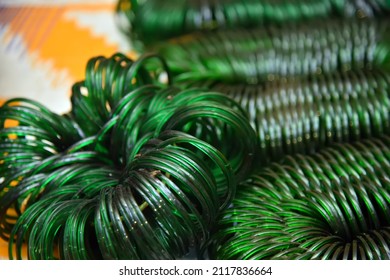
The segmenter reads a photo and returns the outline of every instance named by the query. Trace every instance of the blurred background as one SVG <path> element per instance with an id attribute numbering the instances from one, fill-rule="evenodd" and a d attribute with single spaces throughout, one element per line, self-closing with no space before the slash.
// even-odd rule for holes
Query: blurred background
<path id="1" fill-rule="evenodd" d="M 99 55 L 109 56 L 118 51 L 124 52 L 131 57 L 131 47 L 115 25 L 114 12 L 117 1 L 113 0 L 0 0 L 0 104 L 11 97 L 28 97 L 39 101 L 58 113 L 65 113 L 71 108 L 69 99 L 71 85 L 76 81 L 83 80 L 86 62 L 89 58 Z"/>

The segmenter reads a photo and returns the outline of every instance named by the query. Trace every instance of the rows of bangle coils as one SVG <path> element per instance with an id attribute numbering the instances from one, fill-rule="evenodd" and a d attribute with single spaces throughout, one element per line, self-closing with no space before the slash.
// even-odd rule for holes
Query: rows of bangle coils
<path id="1" fill-rule="evenodd" d="M 389 4 L 383 0 L 358 1 L 354 0 L 343 0 L 325 1 L 309 0 L 277 1 L 255 0 L 209 1 L 179 0 L 168 1 L 148 0 L 143 2 L 128 0 L 119 0 L 117 11 L 125 16 L 125 29 L 131 29 L 130 36 L 143 45 L 148 45 L 169 38 L 197 31 L 202 31 L 242 27 L 246 28 L 278 23 L 290 23 L 321 18 L 326 19 L 335 17 L 342 18 L 363 18 L 387 15 L 390 9 Z"/>
<path id="2" fill-rule="evenodd" d="M 208 88 L 226 94 L 237 101 L 247 113 L 252 126 L 255 129 L 260 147 L 260 164 L 264 165 L 290 154 L 311 154 L 333 143 L 348 142 L 389 133 L 390 126 L 389 119 L 389 93 L 390 77 L 389 73 L 381 70 L 367 71 L 358 71 L 315 76 L 310 79 L 298 78 L 275 82 L 268 82 L 260 85 L 236 84 L 229 84 L 212 81 L 194 83 L 200 87 Z"/>
<path id="3" fill-rule="evenodd" d="M 157 52 L 166 59 L 169 66 L 176 75 L 176 81 L 190 81 L 206 79 L 217 79 L 215 80 L 255 83 L 278 79 L 288 76 L 302 76 L 365 68 L 380 67 L 386 67 L 390 58 L 390 48 L 388 44 L 389 20 L 328 20 L 305 23 L 299 23 L 294 25 L 270 26 L 248 30 L 240 29 L 224 30 L 183 37 L 157 45 L 151 49 Z M 188 64 L 187 60 L 193 62 Z M 311 26 L 316 26 L 315 30 Z"/>
<path id="4" fill-rule="evenodd" d="M 28 258 L 35 259 L 162 259 L 181 258 L 194 249 L 196 253 L 209 236 L 209 230 L 215 222 L 217 213 L 228 205 L 234 195 L 237 182 L 247 176 L 256 147 L 255 134 L 239 106 L 223 94 L 196 90 L 181 91 L 171 86 L 165 87 L 154 85 L 156 76 L 143 67 L 143 63 L 152 57 L 146 57 L 135 62 L 119 54 L 108 59 L 101 57 L 91 59 L 87 66 L 86 81 L 75 84 L 72 90 L 72 112 L 63 116 L 56 115 L 41 105 L 30 100 L 20 99 L 9 100 L 1 107 L 0 116 L 2 126 L 0 147 L 1 161 L 0 229 L 1 237 L 9 241 L 10 257 L 23 258 L 23 242 L 27 243 Z M 5 127 L 8 120 L 17 121 L 17 125 Z M 226 143 L 236 143 L 233 147 Z"/>
<path id="5" fill-rule="evenodd" d="M 153 48 L 163 56 L 176 74 L 176 80 L 186 87 L 198 86 L 225 93 L 237 101 L 246 111 L 259 140 L 260 150 L 258 164 L 263 165 L 282 159 L 289 164 L 284 166 L 273 163 L 269 169 L 261 170 L 240 186 L 230 209 L 224 212 L 213 237 L 214 242 L 208 249 L 211 258 L 226 259 L 262 259 L 271 258 L 282 259 L 389 259 L 389 197 L 386 171 L 388 167 L 388 156 L 385 151 L 378 166 L 370 152 L 377 155 L 378 146 L 388 148 L 388 138 L 378 140 L 372 139 L 368 142 L 357 142 L 356 146 L 337 146 L 321 152 L 325 147 L 338 142 L 349 142 L 389 133 L 389 76 L 385 69 L 389 64 L 389 48 L 387 41 L 389 30 L 389 22 L 385 20 L 332 20 L 328 21 L 282 26 L 274 26 L 252 30 L 225 30 L 178 38 Z M 287 155 L 318 152 L 313 158 L 299 156 L 284 158 Z M 363 156 L 368 156 L 363 167 L 353 164 Z M 305 173 L 298 169 L 300 161 L 305 163 Z M 308 186 L 306 190 L 297 191 L 298 185 Z M 342 176 L 343 181 L 337 185 L 337 176 Z M 367 170 L 371 171 L 369 180 L 364 175 Z M 362 155 L 356 150 L 361 148 L 367 153 Z M 328 153 L 336 153 L 336 158 L 332 157 Z M 359 179 L 354 172 L 361 172 Z M 243 84 L 231 84 L 232 80 Z M 351 171 L 350 177 L 343 176 Z M 311 29 L 312 24 L 316 26 L 316 30 Z"/>
<path id="6" fill-rule="evenodd" d="M 219 220 L 219 227 L 210 250 L 212 258 L 227 259 L 369 259 L 389 259 L 390 243 L 390 187 L 389 183 L 390 151 L 390 138 L 385 136 L 348 144 L 339 144 L 322 150 L 311 156 L 289 156 L 279 163 L 274 163 L 258 172 L 242 183 L 231 208 L 223 213 L 224 218 Z"/>
<path id="7" fill-rule="evenodd" d="M 389 73 L 381 70 L 361 70 L 310 77 L 311 79 L 293 78 L 261 85 L 239 84 L 234 85 L 213 81 L 191 83 L 225 93 L 237 101 L 245 110 L 257 134 L 260 145 L 260 165 L 271 164 L 270 168 L 262 169 L 238 187 L 238 193 L 230 208 L 223 213 L 213 238 L 215 243 L 209 246 L 210 258 L 222 259 L 389 259 L 390 238 L 389 220 L 390 214 L 390 201 L 387 171 L 389 162 L 388 155 L 389 142 L 388 138 L 357 143 L 353 146 L 339 145 L 329 149 L 324 148 L 338 142 L 354 142 L 362 139 L 389 133 Z M 285 154 L 315 154 L 311 157 L 291 156 L 286 158 Z M 274 163 L 282 158 L 282 164 Z"/>
<path id="8" fill-rule="evenodd" d="M 22 242 L 27 239 L 30 258 L 54 258 L 53 243 L 58 244 L 59 258 L 174 258 L 184 256 L 191 247 L 199 248 L 208 238 L 208 230 L 216 219 L 217 213 L 228 205 L 233 196 L 235 183 L 248 173 L 256 144 L 263 148 L 265 138 L 280 140 L 268 144 L 272 151 L 266 157 L 279 158 L 285 153 L 311 151 L 310 144 L 301 145 L 310 130 L 315 139 L 317 126 L 301 124 L 296 133 L 292 128 L 257 139 L 243 117 L 243 112 L 230 100 L 216 93 L 201 94 L 199 90 L 181 92 L 176 89 L 142 85 L 153 83 L 153 79 L 122 57 L 109 60 L 99 59 L 91 61 L 85 82 L 74 86 L 72 99 L 73 109 L 69 116 L 61 117 L 55 116 L 39 105 L 19 100 L 8 102 L 2 112 L 7 120 L 11 116 L 24 125 L 2 131 L 5 140 L 2 144 L 2 166 L 6 173 L 1 184 L 6 194 L 1 197 L 1 235 L 10 240 L 10 247 L 16 244 L 17 257 L 21 257 Z M 229 71 L 229 75 L 213 77 L 227 79 L 233 69 L 235 79 L 266 80 L 269 76 L 317 72 L 333 41 L 329 38 L 319 49 L 307 40 L 308 45 L 287 47 L 304 55 L 305 59 L 292 56 L 289 49 L 280 59 L 274 72 L 268 62 L 263 69 L 257 65 L 263 60 L 255 56 L 256 66 L 248 68 L 246 57 L 230 61 L 231 53 L 223 55 L 221 74 Z M 335 141 L 360 138 L 360 129 L 364 137 L 386 130 L 388 126 L 385 116 L 388 102 L 385 94 L 373 99 L 370 106 L 361 109 L 361 104 L 374 95 L 371 91 L 362 89 L 366 96 L 356 104 L 355 112 L 342 119 L 353 120 L 361 112 L 366 114 L 358 120 L 359 130 L 337 124 L 326 126 L 324 140 L 318 141 L 319 146 Z M 386 56 L 374 43 L 382 38 L 379 33 L 387 30 L 386 24 L 378 23 L 367 29 L 368 38 L 351 31 L 362 27 L 356 23 L 347 24 L 346 31 L 336 36 L 336 42 L 355 38 L 357 43 L 338 50 L 337 61 L 345 50 L 347 59 L 319 70 L 325 72 L 361 63 L 383 62 Z M 333 107 L 342 108 L 344 104 L 337 95 L 329 97 L 327 90 L 319 100 L 329 102 L 328 114 Z M 310 64 L 314 56 L 305 56 L 311 49 L 318 55 L 318 63 Z M 302 67 L 288 70 L 291 64 L 284 61 L 296 63 L 303 61 Z M 270 50 L 266 55 L 269 62 L 279 57 Z M 270 124 L 274 121 L 268 108 L 263 108 Z M 191 73 L 182 76 L 182 80 L 199 78 Z M 379 108 L 380 115 L 366 115 L 375 111 L 372 107 Z M 303 98 L 302 104 L 312 104 L 310 99 Z M 387 90 L 380 82 L 377 91 Z M 11 207 L 16 211 L 16 215 L 8 215 Z M 280 138 L 288 147 L 281 149 Z M 292 96 L 285 108 L 297 98 Z M 207 65 L 221 65 L 212 60 Z M 279 51 L 287 45 L 281 42 Z M 210 77 L 210 71 L 200 78 Z M 17 101 L 24 104 L 10 106 Z M 125 88 L 130 80 L 131 88 Z M 382 79 L 380 74 L 373 79 Z M 351 98 L 356 98 L 352 89 Z M 190 121 L 198 117 L 203 120 Z M 277 106 L 277 100 L 271 107 Z M 246 106 L 253 106 L 254 101 Z"/>

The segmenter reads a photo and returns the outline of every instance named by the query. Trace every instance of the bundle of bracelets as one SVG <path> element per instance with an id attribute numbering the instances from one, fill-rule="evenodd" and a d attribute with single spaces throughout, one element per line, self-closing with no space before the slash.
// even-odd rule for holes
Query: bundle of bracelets
<path id="1" fill-rule="evenodd" d="M 9 240 L 10 258 L 22 258 L 22 243 L 27 242 L 29 259 L 167 259 L 180 258 L 195 250 L 199 258 L 204 256 L 203 251 L 212 243 L 210 257 L 223 258 L 263 258 L 274 257 L 315 258 L 314 252 L 300 248 L 286 248 L 281 240 L 275 239 L 276 256 L 264 253 L 264 248 L 235 235 L 231 244 L 225 240 L 231 237 L 232 230 L 226 224 L 240 231 L 232 211 L 245 220 L 245 215 L 239 213 L 241 197 L 250 186 L 249 192 L 263 208 L 270 197 L 261 194 L 267 192 L 280 198 L 296 199 L 298 204 L 306 191 L 304 182 L 311 183 L 300 170 L 290 176 L 291 168 L 287 167 L 278 177 L 272 177 L 287 162 L 306 161 L 320 166 L 310 166 L 314 177 L 329 172 L 324 166 L 332 165 L 337 158 L 340 166 L 351 159 L 350 153 L 320 161 L 327 150 L 312 155 L 315 160 L 297 154 L 311 152 L 333 142 L 346 142 L 389 132 L 388 75 L 382 71 L 350 73 L 344 77 L 332 76 L 292 86 L 288 83 L 269 87 L 275 95 L 258 95 L 259 103 L 243 108 L 226 94 L 199 88 L 181 90 L 175 87 L 160 85 L 157 74 L 151 74 L 143 64 L 158 57 L 147 55 L 135 62 L 119 54 L 110 58 L 93 58 L 88 62 L 86 80 L 73 86 L 72 111 L 64 116 L 57 115 L 33 101 L 22 99 L 9 100 L 0 108 L 1 132 L 1 162 L 0 233 L 2 238 Z M 328 181 L 315 177 L 319 190 L 327 193 L 340 192 L 330 180 L 338 177 L 332 173 Z M 253 190 L 252 184 L 257 185 L 255 178 L 264 172 L 275 179 Z M 296 155 L 266 169 L 259 168 L 290 153 Z M 259 119 L 248 119 L 244 111 L 254 107 Z M 383 254 L 373 256 L 366 251 L 355 258 L 384 258 Z M 285 101 L 276 92 L 287 92 L 289 87 L 295 89 Z M 387 156 L 388 141 L 381 140 L 382 144 L 373 151 L 382 150 Z M 251 255 L 234 242 L 252 247 L 256 254 Z M 385 214 L 370 211 L 381 225 Z M 258 213 L 244 200 L 251 218 Z M 257 128 L 257 137 L 250 123 L 262 122 Z M 374 166 L 385 175 L 387 165 Z M 286 189 L 278 189 L 282 179 L 288 180 L 282 187 L 293 185 Z M 236 192 L 236 184 L 242 181 L 235 201 L 231 202 Z M 18 122 L 17 126 L 5 127 L 9 120 Z M 231 247 L 240 248 L 240 255 L 230 252 Z M 169 72 L 162 60 L 160 73 Z M 338 145 L 340 151 L 351 149 L 349 145 Z M 386 202 L 387 194 L 382 190 L 380 199 Z M 259 129 L 266 131 L 267 136 L 260 138 Z M 258 169 L 248 181 L 248 176 L 254 168 Z M 376 139 L 360 143 L 380 143 Z M 362 162 L 361 156 L 351 162 Z M 210 231 L 216 233 L 210 242 Z M 308 134 L 314 137 L 302 141 Z M 218 229 L 213 228 L 214 223 L 219 223 Z M 332 251 L 331 257 L 340 257 Z M 385 156 L 380 162 L 388 163 Z M 286 207 L 279 215 L 287 213 Z M 274 133 L 279 126 L 281 133 Z"/>
<path id="2" fill-rule="evenodd" d="M 208 79 L 212 78 L 220 81 L 256 83 L 292 76 L 303 76 L 336 72 L 343 72 L 352 69 L 357 69 L 379 67 L 389 69 L 390 65 L 390 47 L 389 43 L 390 21 L 386 20 L 328 20 L 285 26 L 270 26 L 254 29 L 234 29 L 205 33 L 196 34 L 190 37 L 181 37 L 174 40 L 157 44 L 151 49 L 165 58 L 177 81 L 188 81 Z"/>
<path id="3" fill-rule="evenodd" d="M 390 153 L 390 138 L 384 136 L 348 144 L 338 144 L 323 150 L 312 156 L 288 156 L 279 163 L 274 163 L 254 174 L 240 186 L 231 208 L 227 209 L 219 220 L 219 227 L 209 248 L 211 257 L 219 259 L 345 259 L 353 260 L 362 259 L 390 259 L 390 187 L 389 183 Z"/>
<path id="4" fill-rule="evenodd" d="M 33 100 L 18 98 L 6 101 L 0 109 L 0 237 L 8 241 L 10 258 L 22 259 L 25 245 L 28 259 L 178 259 L 187 257 L 225 259 L 388 259 L 390 255 L 390 195 L 389 191 L 390 107 L 390 23 L 388 19 L 390 4 L 388 0 L 301 0 L 276 2 L 265 0 L 195 1 L 119 0 L 117 13 L 125 16 L 133 43 L 158 54 L 144 54 L 136 62 L 119 53 L 109 57 L 94 57 L 87 63 L 85 80 L 73 85 L 70 112 L 60 116 Z"/>
<path id="5" fill-rule="evenodd" d="M 126 31 L 134 43 L 141 48 L 162 40 L 198 31 L 204 31 L 235 28 L 241 27 L 246 28 L 267 25 L 300 22 L 314 19 L 345 18 L 369 18 L 389 15 L 390 3 L 386 0 L 332 0 L 328 1 L 308 0 L 281 1 L 263 0 L 231 0 L 227 1 L 209 0 L 172 0 L 168 1 L 152 0 L 119 0 L 117 7 L 117 14 L 120 15 L 122 29 Z"/>
<path id="6" fill-rule="evenodd" d="M 0 236 L 9 241 L 11 259 L 15 248 L 17 258 L 22 258 L 22 244 L 27 243 L 28 259 L 162 259 L 183 258 L 193 249 L 196 253 L 209 236 L 209 231 L 215 223 L 218 213 L 229 205 L 234 195 L 237 182 L 247 177 L 251 170 L 257 147 L 255 134 L 241 108 L 224 94 L 195 90 L 182 91 L 174 87 L 160 85 L 157 74 L 148 72 L 146 62 L 156 57 L 147 55 L 135 62 L 119 54 L 109 58 L 92 58 L 88 64 L 85 81 L 76 84 L 73 88 L 71 112 L 63 116 L 56 115 L 34 101 L 23 99 L 8 100 L 0 109 L 0 156 L 1 179 L 0 190 Z M 6 128 L 10 120 L 18 124 Z M 168 71 L 163 67 L 161 73 Z"/>
<path id="7" fill-rule="evenodd" d="M 390 73 L 379 69 L 373 70 L 358 70 L 321 75 L 303 78 L 289 78 L 282 81 L 267 82 L 259 85 L 241 83 L 235 84 L 224 83 L 213 80 L 199 81 L 183 84 L 184 88 L 199 87 L 209 90 L 221 92 L 237 101 L 245 111 L 251 123 L 257 134 L 260 151 L 260 164 L 262 165 L 279 160 L 286 155 L 314 153 L 335 142 L 349 142 L 361 139 L 390 133 L 389 113 L 390 105 Z"/>

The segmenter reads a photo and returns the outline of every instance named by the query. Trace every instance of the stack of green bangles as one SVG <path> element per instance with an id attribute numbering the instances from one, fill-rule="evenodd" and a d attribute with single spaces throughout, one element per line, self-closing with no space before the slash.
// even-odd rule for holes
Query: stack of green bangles
<path id="1" fill-rule="evenodd" d="M 242 27 L 247 28 L 272 24 L 292 23 L 317 19 L 325 20 L 331 18 L 362 18 L 385 17 L 389 15 L 390 3 L 386 0 L 331 0 L 327 1 L 311 0 L 278 1 L 264 0 L 179 0 L 162 1 L 158 0 L 118 0 L 117 13 L 124 18 L 122 26 L 134 42 L 147 46 L 162 40 L 198 31 L 204 31 Z"/>
<path id="2" fill-rule="evenodd" d="M 72 86 L 71 109 L 67 114 L 59 115 L 33 100 L 19 98 L 8 100 L 0 109 L 0 237 L 8 241 L 10 259 L 180 259 L 184 258 L 239 259 L 390 259 L 390 41 L 389 0 L 280 1 L 256 0 L 245 1 L 191 0 L 119 0 L 117 13 L 125 16 L 133 43 L 148 51 L 135 61 L 120 53 L 92 58 L 87 62 L 85 80 Z"/>
<path id="3" fill-rule="evenodd" d="M 151 49 L 165 58 L 174 75 L 174 79 L 179 82 L 185 82 L 197 80 L 212 79 L 229 82 L 261 83 L 268 81 L 293 76 L 321 75 L 326 73 L 343 72 L 353 69 L 369 69 L 376 67 L 390 69 L 390 23 L 389 19 L 343 20 L 338 20 L 317 21 L 278 26 L 274 25 L 252 29 L 233 29 L 195 34 L 191 37 L 186 36 L 154 45 Z"/>
<path id="4" fill-rule="evenodd" d="M 221 93 L 192 90 L 182 91 L 175 87 L 159 85 L 154 72 L 150 74 L 144 65 L 154 56 L 146 56 L 135 62 L 117 53 L 110 58 L 94 58 L 88 63 L 86 80 L 73 86 L 72 109 L 68 115 L 59 116 L 31 100 L 19 99 L 9 100 L 0 108 L 0 155 L 1 180 L 0 187 L 0 236 L 9 241 L 11 258 L 16 247 L 16 258 L 22 258 L 22 243 L 27 242 L 29 259 L 167 259 L 184 257 L 192 250 L 198 251 L 209 238 L 210 230 L 215 223 L 218 212 L 229 205 L 235 193 L 237 184 L 251 172 L 257 146 L 255 134 L 241 108 L 232 100 Z M 11 120 L 19 124 L 11 127 L 4 125 Z"/>
<path id="5" fill-rule="evenodd" d="M 298 154 L 296 153 L 311 154 L 333 143 L 349 142 L 372 136 L 377 136 L 390 133 L 389 111 L 390 105 L 390 72 L 377 69 L 375 70 L 356 70 L 343 73 L 335 73 L 315 76 L 308 78 L 291 78 L 286 80 L 269 82 L 257 85 L 241 83 L 232 84 L 210 80 L 186 84 L 185 87 L 192 87 L 197 86 L 205 89 L 224 93 L 239 103 L 245 111 L 257 135 L 260 151 L 259 163 L 262 165 L 282 159 L 285 155 Z"/>
<path id="6" fill-rule="evenodd" d="M 324 149 L 312 156 L 303 156 L 287 157 L 279 163 L 274 163 L 253 175 L 239 186 L 240 190 L 233 202 L 232 207 L 224 211 L 210 249 L 211 257 L 219 259 L 346 259 L 350 260 L 365 259 L 390 259 L 390 187 L 389 183 L 390 153 L 390 137 L 384 136 L 349 144 L 340 144 Z"/>

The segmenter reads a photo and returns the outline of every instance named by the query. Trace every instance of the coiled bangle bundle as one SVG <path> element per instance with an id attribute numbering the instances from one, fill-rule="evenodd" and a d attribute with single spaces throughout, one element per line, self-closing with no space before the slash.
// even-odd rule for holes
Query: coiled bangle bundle
<path id="1" fill-rule="evenodd" d="M 260 148 L 261 165 L 276 161 L 287 155 L 300 153 L 311 154 L 335 142 L 349 142 L 390 132 L 389 114 L 390 110 L 390 75 L 388 71 L 374 70 L 352 71 L 327 75 L 320 75 L 302 79 L 293 78 L 275 82 L 268 82 L 260 85 L 220 83 L 212 80 L 201 82 L 194 82 L 183 86 L 197 86 L 224 93 L 237 101 L 247 113 L 252 126 L 256 131 Z"/>
<path id="2" fill-rule="evenodd" d="M 339 144 L 311 156 L 286 157 L 280 164 L 275 163 L 255 174 L 240 186 L 232 207 L 224 212 L 219 222 L 219 229 L 213 239 L 215 241 L 210 252 L 213 258 L 226 259 L 390 259 L 390 197 L 389 172 L 390 138 L 382 137 L 349 144 Z"/>
<path id="3" fill-rule="evenodd" d="M 1 173 L 0 196 L 14 185 L 16 185 L 24 175 L 41 163 L 45 158 L 53 156 L 64 151 L 75 142 L 79 141 L 85 136 L 75 121 L 65 116 L 61 117 L 51 112 L 45 107 L 34 101 L 21 98 L 9 100 L 2 105 L 0 112 L 0 147 L 0 169 Z M 17 126 L 8 126 L 7 121 L 13 121 Z"/>
<path id="4" fill-rule="evenodd" d="M 41 184 L 47 186 L 41 198 L 26 209 L 17 221 L 10 236 L 10 248 L 15 242 L 17 258 L 21 258 L 21 243 L 27 239 L 29 259 L 100 259 L 168 259 L 180 257 L 188 253 L 189 248 L 198 246 L 208 238 L 208 231 L 215 219 L 217 211 L 220 206 L 217 193 L 218 185 L 225 183 L 230 192 L 234 191 L 236 182 L 228 163 L 216 149 L 204 142 L 184 133 L 168 131 L 162 134 L 162 139 L 151 140 L 154 148 L 150 148 L 131 162 L 125 172 L 120 172 L 102 164 L 97 164 L 96 160 L 79 164 L 73 164 L 52 170 L 43 170 L 39 175 Z M 6 195 L 2 202 L 16 196 L 16 190 L 22 191 L 31 180 L 32 175 Z M 214 161 L 216 167 L 211 169 L 203 160 L 205 156 Z M 180 147 L 180 143 L 187 143 L 195 149 Z M 212 172 L 219 174 L 218 183 Z"/>
<path id="5" fill-rule="evenodd" d="M 355 69 L 378 67 L 389 69 L 390 65 L 390 49 L 388 38 L 390 24 L 389 20 L 348 20 L 344 21 L 336 20 L 318 22 L 285 26 L 273 26 L 249 30 L 225 30 L 195 35 L 160 44 L 153 49 L 166 59 L 169 66 L 176 76 L 176 81 L 189 81 L 207 79 L 214 79 L 232 82 L 260 83 L 269 80 L 290 76 L 303 76 Z M 316 30 L 310 27 L 316 25 Z"/>
<path id="6" fill-rule="evenodd" d="M 344 18 L 355 17 L 377 17 L 388 13 L 390 6 L 385 0 L 366 1 L 348 0 L 321 1 L 315 0 L 299 0 L 284 2 L 279 2 L 263 0 L 231 0 L 227 1 L 209 0 L 172 0 L 168 1 L 150 0 L 145 1 L 129 0 L 118 0 L 117 13 L 124 16 L 124 20 L 120 26 L 131 36 L 133 42 L 148 45 L 162 40 L 197 31 L 206 31 L 218 29 L 225 29 L 242 27 L 246 28 L 278 23 L 290 23 L 310 20 L 311 19 L 340 17 Z"/>
<path id="7" fill-rule="evenodd" d="M 135 62 L 118 53 L 110 58 L 93 58 L 88 62 L 86 80 L 73 86 L 72 111 L 64 116 L 56 115 L 41 105 L 27 100 L 11 100 L 0 107 L 0 156 L 0 191 L 0 236 L 9 241 L 11 259 L 16 248 L 16 258 L 22 258 L 21 250 L 23 242 L 27 243 L 29 259 L 167 259 L 184 257 L 193 247 L 197 251 L 207 239 L 219 211 L 227 207 L 235 194 L 236 184 L 249 174 L 258 147 L 255 134 L 240 106 L 224 94 L 197 90 L 182 91 L 174 87 L 161 85 L 156 75 L 144 67 L 145 57 Z M 9 120 L 18 121 L 14 127 L 5 127 Z M 163 63 L 161 69 L 157 73 L 168 72 Z"/>
<path id="8" fill-rule="evenodd" d="M 120 9 L 130 4 L 128 16 L 134 31 L 131 35 L 146 43 L 196 30 L 209 32 L 164 43 L 154 48 L 169 61 L 148 53 L 135 62 L 119 53 L 109 58 L 97 57 L 88 61 L 85 79 L 72 87 L 72 110 L 61 117 L 29 99 L 8 100 L 0 110 L 0 237 L 9 241 L 10 258 L 23 258 L 22 247 L 26 242 L 30 259 L 173 259 L 185 257 L 193 249 L 200 258 L 207 247 L 212 258 L 233 259 L 295 258 L 300 259 L 389 259 L 390 195 L 388 191 L 389 137 L 369 138 L 389 133 L 389 79 L 390 59 L 388 38 L 390 23 L 387 19 L 313 21 L 309 24 L 297 21 L 319 17 L 372 16 L 389 12 L 384 1 L 294 1 L 290 4 L 265 1 L 165 1 L 119 1 Z M 219 29 L 223 27 L 246 28 L 260 23 L 278 24 L 240 32 Z M 168 66 L 174 69 L 175 79 L 183 84 L 172 86 L 173 78 Z M 353 144 L 334 145 L 334 142 L 360 141 Z M 174 11 L 173 5 L 180 11 L 167 17 L 163 14 Z M 245 83 L 241 85 L 227 85 L 225 81 Z M 319 25 L 316 31 L 309 27 L 314 24 Z M 164 18 L 154 12 L 158 9 Z M 165 76 L 168 85 L 161 82 Z M 6 126 L 11 119 L 13 126 Z"/>
<path id="9" fill-rule="evenodd" d="M 255 135 L 252 129 L 246 125 L 247 121 L 240 106 L 230 99 L 220 93 L 191 89 L 183 91 L 173 87 L 164 88 L 158 85 L 148 84 L 156 81 L 147 76 L 146 83 L 143 75 L 149 73 L 139 66 L 148 59 L 154 57 L 149 55 L 142 57 L 129 67 L 127 62 L 117 61 L 118 54 L 110 58 L 99 58 L 99 67 L 95 66 L 97 59 L 91 59 L 87 66 L 86 80 L 76 84 L 73 88 L 71 115 L 82 128 L 87 136 L 93 134 L 102 142 L 106 141 L 101 151 L 106 153 L 120 168 L 126 165 L 132 149 L 141 138 L 157 136 L 160 131 L 167 130 L 178 130 L 190 133 L 199 138 L 211 143 L 231 159 L 236 171 L 243 174 L 247 172 L 251 162 L 250 158 L 255 146 L 253 142 Z M 233 151 L 230 145 L 231 141 L 237 144 Z M 164 71 L 168 73 L 166 65 L 162 63 Z M 137 84 L 131 84 L 135 79 Z M 83 95 L 83 90 L 89 92 Z M 106 83 L 103 87 L 102 80 Z"/>
<path id="10" fill-rule="evenodd" d="M 134 61 L 122 54 L 118 53 L 106 58 L 101 56 L 92 58 L 87 62 L 85 80 L 74 84 L 71 97 L 72 107 L 71 115 L 74 120 L 79 123 L 86 136 L 95 135 L 109 119 L 112 110 L 117 107 L 121 99 L 132 90 L 144 85 L 160 85 L 159 79 L 161 74 L 165 74 L 167 78 L 167 83 L 171 85 L 171 79 L 166 62 L 158 56 L 151 54 L 145 54 L 136 61 Z M 153 65 L 153 71 L 148 67 Z"/>

